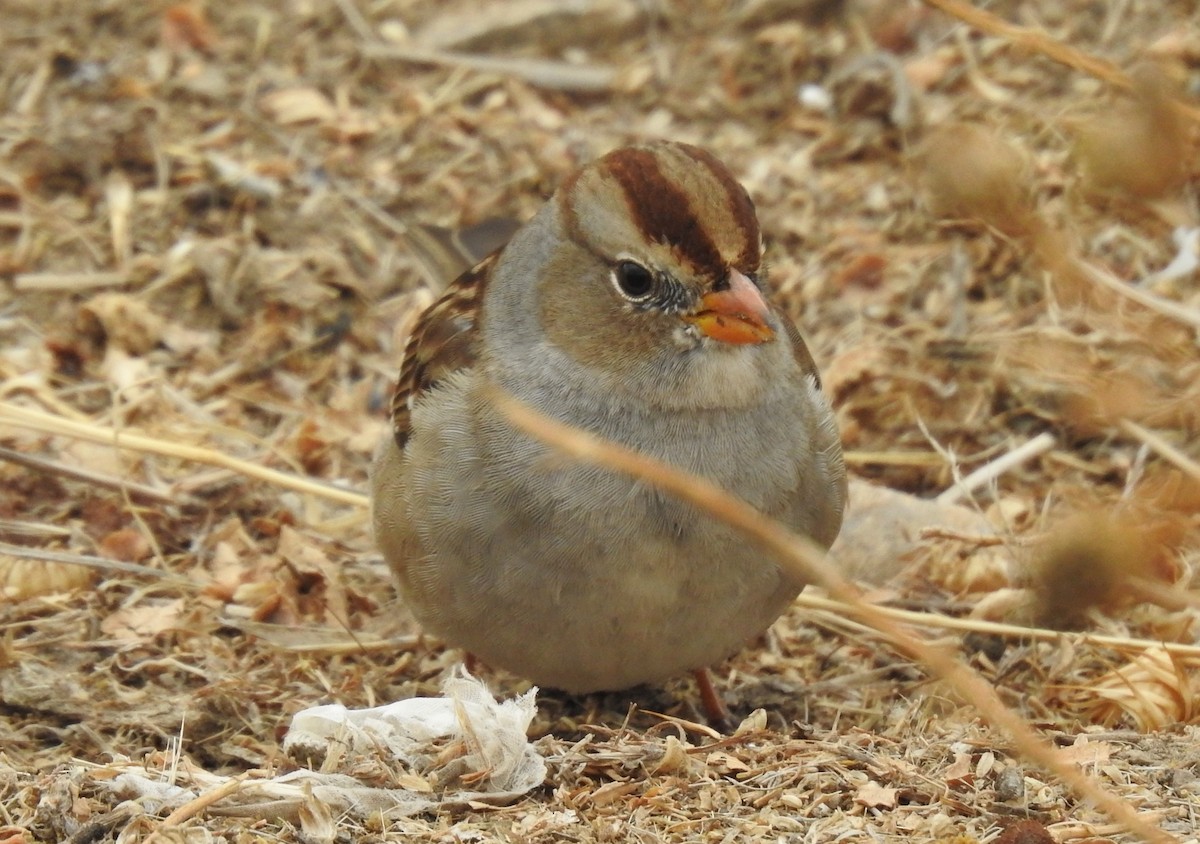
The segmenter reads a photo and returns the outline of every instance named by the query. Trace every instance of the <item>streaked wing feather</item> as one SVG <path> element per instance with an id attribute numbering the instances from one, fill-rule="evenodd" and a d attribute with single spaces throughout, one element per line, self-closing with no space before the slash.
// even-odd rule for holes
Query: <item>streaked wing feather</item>
<path id="1" fill-rule="evenodd" d="M 819 526 L 824 526 L 827 534 L 813 536 L 828 547 L 834 541 L 842 522 L 848 490 L 848 483 L 836 417 L 832 412 L 818 420 L 814 434 L 813 447 L 819 450 L 817 466 L 822 467 L 824 480 L 832 487 L 833 495 L 823 504 L 814 501 L 814 506 L 822 509 L 822 514 L 813 522 Z M 813 379 L 813 383 L 817 390 L 823 389 L 819 371 L 803 337 L 791 319 L 781 311 L 777 311 L 792 345 L 793 355 L 803 373 Z"/>
<path id="2" fill-rule="evenodd" d="M 422 315 L 408 340 L 390 410 L 394 436 L 398 446 L 403 449 L 409 437 L 412 409 L 424 393 L 437 387 L 439 383 L 452 373 L 472 366 L 476 360 L 477 313 L 491 269 L 499 254 L 497 250 L 451 283 L 443 294 Z"/>
<path id="3" fill-rule="evenodd" d="M 789 316 L 781 311 L 776 311 L 784 325 L 789 340 L 791 341 L 794 357 L 801 369 L 806 375 L 810 375 L 815 379 L 817 386 L 821 386 L 820 376 L 813 358 L 801 334 Z"/>

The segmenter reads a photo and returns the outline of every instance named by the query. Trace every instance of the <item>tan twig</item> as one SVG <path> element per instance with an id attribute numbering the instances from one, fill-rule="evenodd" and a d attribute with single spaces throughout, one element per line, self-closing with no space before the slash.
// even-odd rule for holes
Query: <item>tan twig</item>
<path id="1" fill-rule="evenodd" d="M 922 540 L 929 539 L 938 539 L 964 543 L 976 547 L 995 547 L 1007 544 L 1010 540 L 1004 537 L 993 534 L 966 533 L 948 528 L 934 526 L 923 528 L 919 531 L 919 536 Z"/>
<path id="2" fill-rule="evenodd" d="M 1196 480 L 1200 482 L 1200 463 L 1189 457 L 1156 433 L 1128 419 L 1121 419 L 1117 425 L 1122 431 L 1144 444 L 1164 459 L 1171 463 Z"/>
<path id="3" fill-rule="evenodd" d="M 1128 283 L 1078 257 L 1072 257 L 1075 263 L 1089 279 L 1121 296 L 1131 300 L 1159 314 L 1196 328 L 1200 330 L 1200 311 L 1189 308 Z"/>
<path id="4" fill-rule="evenodd" d="M 1033 29 L 1010 23 L 992 12 L 977 8 L 964 0 L 923 0 L 926 4 L 954 17 L 971 26 L 990 35 L 1001 37 L 1025 50 L 1045 56 L 1070 68 L 1084 72 L 1125 90 L 1132 90 L 1132 81 L 1113 63 L 1101 58 L 1093 56 L 1058 40 L 1041 30 Z"/>
<path id="5" fill-rule="evenodd" d="M 17 558 L 32 559 L 66 565 L 81 566 L 109 572 L 119 572 L 131 575 L 149 577 L 191 587 L 197 587 L 197 582 L 172 572 L 131 563 L 99 557 L 43 549 L 0 542 L 0 553 Z"/>
<path id="6" fill-rule="evenodd" d="M 535 86 L 551 90 L 592 93 L 604 92 L 614 87 L 617 77 L 617 70 L 607 65 L 579 65 L 546 59 L 492 56 L 398 45 L 372 43 L 361 46 L 362 53 L 370 58 L 398 60 L 411 63 L 466 68 L 479 72 L 486 72 L 519 78 Z"/>
<path id="7" fill-rule="evenodd" d="M 1016 625 L 973 618 L 959 618 L 930 612 L 875 606 L 875 611 L 897 622 L 917 627 L 999 635 L 1009 637 L 1054 642 L 1069 641 L 1081 645 L 1099 645 L 1121 651 L 1142 652 L 1152 648 L 1161 648 L 1176 656 L 1200 658 L 1200 646 L 1154 640 L 1090 633 L 1076 633 Z M 795 605 L 844 617 L 846 607 L 843 601 L 805 592 L 794 600 Z"/>
<path id="8" fill-rule="evenodd" d="M 1117 295 L 1134 302 L 1151 311 L 1200 330 L 1200 312 L 1155 294 L 1118 278 L 1083 258 L 1062 232 L 1055 229 L 1043 218 L 1031 215 L 1032 234 L 1025 239 L 1029 247 L 1051 274 L 1065 281 L 1070 280 L 1098 285 Z"/>
<path id="9" fill-rule="evenodd" d="M 640 708 L 639 711 L 643 713 L 659 719 L 664 722 L 675 724 L 689 732 L 705 736 L 715 742 L 719 742 L 726 738 L 719 732 L 708 725 L 648 709 Z M 690 750 L 694 752 L 711 752 L 716 746 L 712 744 L 707 744 Z"/>
<path id="10" fill-rule="evenodd" d="M 0 459 L 43 473 L 62 476 L 100 488 L 127 491 L 131 498 L 165 504 L 174 503 L 175 499 L 170 495 L 159 490 L 134 482 L 78 467 L 68 466 L 62 463 L 20 452 L 0 446 Z"/>
<path id="11" fill-rule="evenodd" d="M 74 273 L 60 272 L 28 273 L 18 274 L 14 279 L 14 288 L 20 292 L 76 291 L 119 286 L 126 284 L 129 280 L 128 274 L 123 272 L 95 271 Z"/>
<path id="12" fill-rule="evenodd" d="M 1013 24 L 990 12 L 977 8 L 964 0 L 922 0 L 927 4 L 987 34 L 1000 37 L 1029 52 L 1042 55 L 1067 67 L 1086 73 L 1123 90 L 1133 90 L 1133 81 L 1117 65 L 1105 59 L 1094 56 L 1056 39 L 1043 31 Z M 1181 101 L 1175 101 L 1173 105 L 1177 112 L 1192 120 L 1200 122 L 1200 110 Z"/>
<path id="13" fill-rule="evenodd" d="M 941 466 L 944 462 L 943 458 L 934 451 L 845 451 L 844 456 L 845 463 L 850 466 L 894 466 L 917 467 L 932 467 Z"/>
<path id="14" fill-rule="evenodd" d="M 169 829 L 179 825 L 203 811 L 216 802 L 239 791 L 247 778 L 247 774 L 239 774 L 220 785 L 202 794 L 178 808 L 165 818 L 160 826 L 152 835 L 147 838 L 147 844 L 155 840 L 163 830 Z"/>
<path id="15" fill-rule="evenodd" d="M 1052 449 L 1056 444 L 1056 438 L 1048 432 L 1043 432 L 1022 445 L 1002 455 L 998 458 L 973 471 L 937 496 L 936 501 L 941 504 L 953 503 L 970 494 L 981 487 L 985 486 L 1012 468 Z"/>
<path id="16" fill-rule="evenodd" d="M 49 413 L 0 401 L 0 422 L 58 435 L 66 436 L 134 451 L 154 454 L 226 468 L 248 477 L 302 493 L 317 496 L 340 503 L 364 508 L 369 505 L 367 497 L 363 494 L 300 476 L 268 468 L 212 449 L 176 443 L 140 434 L 129 433 L 88 422 L 68 419 Z"/>
<path id="17" fill-rule="evenodd" d="M 842 609 L 886 636 L 893 645 L 912 655 L 974 705 L 987 721 L 1006 732 L 1020 753 L 1057 776 L 1077 794 L 1093 802 L 1132 833 L 1157 844 L 1179 843 L 1177 838 L 1141 819 L 1132 805 L 1104 789 L 1098 782 L 1061 758 L 1053 746 L 1037 735 L 1018 715 L 1004 705 L 991 685 L 944 648 L 914 636 L 902 625 L 861 599 L 859 590 L 841 576 L 828 562 L 822 549 L 806 537 L 791 532 L 703 478 L 686 473 L 651 458 L 550 419 L 507 395 L 494 390 L 491 399 L 514 425 L 552 447 L 581 461 L 627 474 L 669 492 L 735 528 L 800 579 L 819 583 L 844 605 Z"/>
<path id="18" fill-rule="evenodd" d="M 1047 829 L 1053 832 L 1053 840 L 1060 844 L 1081 839 L 1095 841 L 1118 835 L 1123 829 L 1117 824 L 1090 824 L 1069 820 L 1047 825 Z M 1142 813 L 1142 818 L 1157 820 L 1183 816 L 1191 807 L 1184 804 L 1173 808 L 1149 810 Z M 1103 740 L 1095 736 L 1096 741 Z"/>
<path id="19" fill-rule="evenodd" d="M 209 464 L 278 486 L 365 509 L 370 503 L 366 495 L 264 467 L 208 449 L 182 445 L 142 435 L 122 433 L 116 436 L 122 448 Z M 1140 650 L 1160 646 L 1179 656 L 1200 656 L 1200 647 L 1126 637 L 1092 634 L 1067 634 L 1060 631 L 1011 625 L 978 619 L 956 618 L 925 612 L 915 612 L 875 606 L 875 612 L 888 616 L 898 622 L 933 628 L 978 632 L 1055 642 L 1065 636 L 1075 635 L 1078 640 L 1125 650 Z M 0 420 L 47 432 L 102 443 L 113 443 L 113 429 L 0 402 Z M 98 558 L 39 551 L 15 545 L 11 554 L 99 568 L 119 569 L 134 574 L 168 577 L 169 573 Z M 1200 473 L 1200 466 L 1156 435 L 1133 422 L 1123 420 L 1122 428 L 1191 474 Z M 814 609 L 841 612 L 843 603 L 805 593 L 796 600 L 799 604 Z"/>
<path id="20" fill-rule="evenodd" d="M 1177 589 L 1163 583 L 1142 577 L 1129 577 L 1127 585 L 1133 592 L 1137 600 L 1149 603 L 1153 603 L 1169 611 L 1176 612 L 1191 608 L 1200 610 L 1200 596 L 1193 591 Z M 1170 653 L 1170 649 L 1166 647 L 1164 642 L 1158 645 Z"/>

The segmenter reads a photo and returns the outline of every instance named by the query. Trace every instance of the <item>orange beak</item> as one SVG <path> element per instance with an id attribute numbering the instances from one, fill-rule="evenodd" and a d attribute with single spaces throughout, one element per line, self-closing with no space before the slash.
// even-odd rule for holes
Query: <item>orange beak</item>
<path id="1" fill-rule="evenodd" d="M 735 270 L 730 270 L 728 287 L 723 290 L 711 292 L 702 297 L 700 310 L 694 314 L 686 315 L 682 318 L 694 325 L 705 335 L 719 341 L 736 344 L 759 344 L 771 340 L 775 333 L 768 323 L 770 311 L 758 288 L 743 274 Z"/>

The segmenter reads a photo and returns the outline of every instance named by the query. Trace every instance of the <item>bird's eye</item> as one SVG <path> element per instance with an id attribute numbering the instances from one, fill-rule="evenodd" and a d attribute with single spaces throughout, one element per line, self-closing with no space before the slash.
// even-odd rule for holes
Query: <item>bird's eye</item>
<path id="1" fill-rule="evenodd" d="M 618 289 L 623 295 L 632 300 L 641 300 L 645 298 L 653 291 L 655 282 L 654 276 L 650 270 L 635 262 L 626 260 L 617 264 L 613 274 L 614 281 Z"/>

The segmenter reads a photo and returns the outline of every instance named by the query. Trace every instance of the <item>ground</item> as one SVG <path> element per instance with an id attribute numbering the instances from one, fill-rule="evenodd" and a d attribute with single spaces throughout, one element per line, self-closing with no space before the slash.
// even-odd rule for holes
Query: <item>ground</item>
<path id="1" fill-rule="evenodd" d="M 834 561 L 872 585 L 867 600 L 959 655 L 1061 756 L 1174 840 L 1196 841 L 1200 777 L 1200 696 L 1196 564 L 1200 557 L 1200 290 L 1195 273 L 1200 14 L 1191 0 L 992 2 L 982 14 L 959 2 L 772 0 L 718 3 L 281 0 L 190 4 L 8 0 L 4 10 L 0 129 L 0 605 L 0 841 L 771 840 L 1137 840 L 980 715 L 980 698 L 937 675 L 899 642 L 809 592 L 762 638 L 715 672 L 739 729 L 724 737 L 703 724 L 691 681 L 583 699 L 542 691 L 529 735 L 548 768 L 540 785 L 502 804 L 452 799 L 456 789 L 486 785 L 488 773 L 449 777 L 445 764 L 479 748 L 460 741 L 409 767 L 372 758 L 350 772 L 373 785 L 418 791 L 430 804 L 403 818 L 337 810 L 303 789 L 271 802 L 261 783 L 300 764 L 280 749 L 293 713 L 324 702 L 358 708 L 438 692 L 460 655 L 418 634 L 371 542 L 362 493 L 411 320 L 467 258 L 446 247 L 446 231 L 506 231 L 491 219 L 527 219 L 575 166 L 626 141 L 665 136 L 707 146 L 728 163 L 755 200 L 767 240 L 771 289 L 807 337 L 835 406 L 858 501 Z M 485 666 L 479 672 L 501 699 L 521 694 L 528 684 Z M 171 779 L 192 791 L 157 800 L 146 784 Z M 872 507 L 870 483 L 903 493 Z M 210 809 L 187 799 L 224 787 Z"/>

